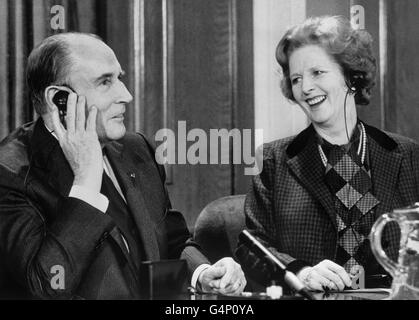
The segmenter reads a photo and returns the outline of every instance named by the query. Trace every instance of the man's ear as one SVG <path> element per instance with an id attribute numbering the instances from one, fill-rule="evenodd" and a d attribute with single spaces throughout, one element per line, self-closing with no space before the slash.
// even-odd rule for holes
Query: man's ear
<path id="1" fill-rule="evenodd" d="M 44 93 L 44 97 L 48 108 L 48 112 L 52 112 L 55 107 L 56 109 L 56 107 L 52 99 L 58 91 L 62 90 L 62 87 L 56 86 L 49 86 L 45 89 Z"/>
<path id="2" fill-rule="evenodd" d="M 54 96 L 59 92 L 57 91 L 66 91 L 70 93 L 73 93 L 73 91 L 69 88 L 65 86 L 59 86 L 53 85 L 47 87 L 44 92 L 44 97 L 48 108 L 48 112 L 49 112 L 53 111 L 55 107 L 56 107 L 54 102 L 53 101 Z"/>

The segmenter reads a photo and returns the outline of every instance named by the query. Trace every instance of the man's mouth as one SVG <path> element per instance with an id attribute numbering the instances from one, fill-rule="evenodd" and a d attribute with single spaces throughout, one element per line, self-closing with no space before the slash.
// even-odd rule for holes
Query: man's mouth
<path id="1" fill-rule="evenodd" d="M 125 108 L 121 110 L 121 112 L 113 117 L 111 118 L 114 119 L 118 119 L 116 120 L 123 119 L 124 119 Z"/>
<path id="2" fill-rule="evenodd" d="M 306 101 L 310 107 L 313 107 L 318 105 L 322 103 L 327 97 L 326 95 L 322 95 L 324 96 L 319 96 L 312 98 L 306 100 Z"/>

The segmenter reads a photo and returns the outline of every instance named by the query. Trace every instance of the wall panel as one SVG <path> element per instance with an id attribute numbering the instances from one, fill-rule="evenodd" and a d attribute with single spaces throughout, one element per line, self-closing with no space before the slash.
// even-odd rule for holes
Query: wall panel
<path id="1" fill-rule="evenodd" d="M 210 128 L 231 128 L 232 122 L 231 113 L 233 80 L 231 54 L 231 1 L 225 0 L 206 1 L 202 0 L 176 0 L 173 7 L 174 27 L 174 46 L 173 51 L 174 71 L 174 100 L 170 105 L 174 117 L 173 128 L 177 133 L 177 121 L 187 121 L 187 131 L 196 128 L 200 128 L 209 133 Z M 174 206 L 181 209 L 190 224 L 192 223 L 201 209 L 210 201 L 229 194 L 231 189 L 231 165 L 178 165 L 173 167 L 173 184 L 170 189 Z"/>
<path id="2" fill-rule="evenodd" d="M 419 20 L 417 19 L 419 12 L 419 2 L 414 0 L 406 0 L 404 1 L 388 1 L 388 22 L 389 32 L 388 47 L 389 57 L 388 86 L 386 89 L 388 93 L 388 104 L 386 107 L 386 117 L 385 121 L 387 129 L 410 137 L 419 142 L 419 132 L 417 124 L 419 120 L 419 61 L 418 57 L 419 37 Z"/>
<path id="3" fill-rule="evenodd" d="M 303 21 L 306 17 L 306 0 L 284 0 L 280 1 L 274 0 L 262 0 L 260 1 L 254 1 L 254 55 L 255 77 L 255 125 L 257 129 L 263 129 L 264 137 L 264 141 L 267 142 L 297 134 L 308 125 L 307 118 L 298 105 L 290 102 L 283 95 L 280 87 L 280 83 L 282 76 L 280 67 L 276 60 L 275 55 L 276 48 L 280 40 L 288 28 Z"/>
<path id="4" fill-rule="evenodd" d="M 9 49 L 8 42 L 8 0 L 0 0 L 0 109 L 1 107 L 0 116 L 0 139 L 6 136 L 9 132 L 9 95 L 7 83 L 8 83 L 8 53 Z"/>

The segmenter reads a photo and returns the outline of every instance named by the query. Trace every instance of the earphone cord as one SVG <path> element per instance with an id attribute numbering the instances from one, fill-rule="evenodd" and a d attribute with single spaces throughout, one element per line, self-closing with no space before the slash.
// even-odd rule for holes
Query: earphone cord
<path id="1" fill-rule="evenodd" d="M 347 121 L 346 112 L 347 102 L 347 98 L 349 94 L 349 90 L 348 90 L 345 96 L 344 103 L 344 113 L 345 129 L 348 141 L 348 145 L 350 143 L 350 139 L 348 131 Z M 353 228 L 352 223 L 352 218 L 351 216 L 350 223 L 351 230 L 354 235 L 357 242 L 359 244 L 360 242 Z M 353 180 L 355 172 L 354 168 L 351 167 L 351 181 Z M 349 203 L 349 197 L 350 199 L 349 193 L 348 191 L 347 194 L 347 203 Z"/>
<path id="2" fill-rule="evenodd" d="M 348 131 L 347 123 L 346 110 L 347 102 L 347 98 L 349 94 L 349 89 L 346 93 L 344 101 L 344 113 L 345 129 L 348 141 L 349 144 L 350 140 L 350 139 Z"/>

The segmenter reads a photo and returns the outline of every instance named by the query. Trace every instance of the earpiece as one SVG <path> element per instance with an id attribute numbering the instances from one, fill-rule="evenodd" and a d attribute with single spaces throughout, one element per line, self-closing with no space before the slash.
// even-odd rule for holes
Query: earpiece
<path id="1" fill-rule="evenodd" d="M 349 86 L 348 86 L 352 91 L 354 93 L 359 90 L 360 91 L 365 88 L 366 84 L 365 74 L 363 72 L 359 71 L 353 71 L 349 76 Z"/>
<path id="2" fill-rule="evenodd" d="M 348 94 L 352 94 L 356 92 L 356 90 L 355 86 L 348 84 L 346 84 L 343 88 L 345 92 L 346 90 Z"/>

